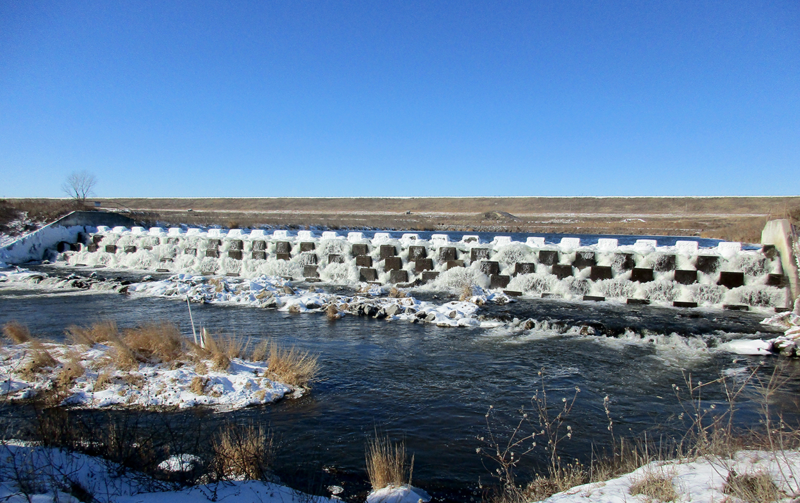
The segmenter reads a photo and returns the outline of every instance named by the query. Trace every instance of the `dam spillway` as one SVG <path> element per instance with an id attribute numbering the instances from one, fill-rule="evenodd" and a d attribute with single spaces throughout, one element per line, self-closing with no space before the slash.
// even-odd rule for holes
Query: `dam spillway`
<path id="1" fill-rule="evenodd" d="M 659 246 L 655 239 L 638 239 L 632 244 L 620 245 L 616 238 L 601 238 L 592 245 L 583 245 L 578 237 L 564 237 L 558 242 L 546 242 L 544 237 L 531 236 L 520 242 L 509 236 L 494 236 L 490 241 L 470 234 L 453 241 L 448 234 L 432 234 L 424 239 L 419 234 L 379 232 L 368 238 L 362 231 L 348 233 L 276 230 L 269 233 L 263 230 L 177 228 L 97 227 L 94 232 L 80 233 L 76 243 L 58 243 L 56 260 L 72 266 L 104 267 L 214 276 L 234 276 L 245 278 L 276 276 L 292 280 L 338 284 L 368 283 L 404 287 L 454 290 L 470 285 L 502 290 L 508 294 L 593 301 L 606 300 L 639 304 L 671 305 L 677 307 L 724 307 L 732 309 L 784 309 L 787 305 L 787 283 L 776 248 L 768 245 L 758 249 L 744 249 L 740 243 L 720 242 L 716 247 L 703 247 L 695 240 L 679 240 L 669 246 Z"/>

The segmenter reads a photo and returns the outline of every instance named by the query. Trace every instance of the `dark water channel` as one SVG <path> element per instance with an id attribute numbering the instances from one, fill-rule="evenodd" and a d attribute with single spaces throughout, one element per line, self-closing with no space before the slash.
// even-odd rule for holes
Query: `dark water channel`
<path id="1" fill-rule="evenodd" d="M 763 364 L 765 376 L 780 359 L 737 356 L 714 348 L 727 339 L 765 336 L 760 314 L 625 306 L 536 299 L 485 308 L 492 317 L 547 320 L 547 327 L 531 331 L 477 328 L 446 328 L 349 316 L 333 323 L 320 314 L 293 315 L 255 308 L 213 305 L 193 305 L 195 321 L 213 331 L 257 338 L 270 337 L 320 355 L 322 380 L 303 398 L 235 412 L 184 411 L 169 413 L 173 422 L 192 429 L 228 421 L 268 423 L 282 441 L 278 462 L 284 474 L 300 468 L 308 477 L 319 477 L 325 483 L 345 483 L 346 497 L 365 490 L 364 450 L 366 441 L 376 429 L 396 439 L 404 439 L 409 452 L 415 455 L 414 482 L 440 498 L 456 501 L 470 500 L 479 480 L 491 480 L 476 450 L 486 427 L 485 413 L 493 405 L 499 419 L 513 420 L 521 406 L 527 406 L 540 383 L 538 372 L 544 368 L 549 396 L 555 403 L 581 389 L 569 422 L 575 435 L 563 445 L 565 455 L 588 459 L 591 444 L 606 445 L 609 440 L 602 399 L 608 394 L 618 436 L 668 431 L 680 409 L 670 385 L 684 383 L 684 372 L 690 372 L 694 379 L 712 380 L 724 372 Z M 28 325 L 33 333 L 58 339 L 67 325 L 113 319 L 123 328 L 152 320 L 172 320 L 190 334 L 185 302 L 111 294 L 15 289 L 0 287 L 0 324 L 14 319 Z M 531 457 L 524 469 L 542 468 L 546 454 L 538 452 Z M 755 394 L 746 394 L 741 420 L 757 421 L 747 401 Z M 585 336 L 567 328 L 588 325 L 604 336 Z M 710 389 L 706 399 L 721 404 L 722 395 Z M 502 432 L 502 421 L 494 424 Z"/>

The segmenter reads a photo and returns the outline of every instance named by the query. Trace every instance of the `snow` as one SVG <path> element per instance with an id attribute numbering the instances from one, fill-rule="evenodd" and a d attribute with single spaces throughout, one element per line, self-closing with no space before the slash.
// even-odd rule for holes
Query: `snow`
<path id="1" fill-rule="evenodd" d="M 115 368 L 111 361 L 114 349 L 101 343 L 92 346 L 45 343 L 40 344 L 58 363 L 53 367 L 46 367 L 35 373 L 26 371 L 26 367 L 32 360 L 38 349 L 30 343 L 0 347 L 0 395 L 13 401 L 30 398 L 39 392 L 50 390 L 70 360 L 76 359 L 86 371 L 72 382 L 61 405 L 95 409 L 113 406 L 157 408 L 162 407 L 188 408 L 199 405 L 209 406 L 219 410 L 231 410 L 274 402 L 293 392 L 298 396 L 302 392 L 267 377 L 268 368 L 265 362 L 252 362 L 236 358 L 231 360 L 228 370 L 213 370 L 212 360 L 202 360 L 202 366 L 185 360 L 168 363 L 139 363 L 137 369 L 126 371 Z M 195 380 L 200 382 L 200 395 L 191 389 Z"/>
<path id="2" fill-rule="evenodd" d="M 100 503 L 172 503 L 212 501 L 277 503 L 329 503 L 335 501 L 324 497 L 308 495 L 278 484 L 255 481 L 229 481 L 203 485 L 184 487 L 177 484 L 157 480 L 144 474 L 128 470 L 113 462 L 100 458 L 55 448 L 43 447 L 20 441 L 7 441 L 0 444 L 0 500 L 11 503 L 34 503 L 78 502 L 77 498 L 65 492 L 69 488 L 80 487 Z M 161 463 L 171 467 L 170 461 L 177 455 Z M 190 455 L 181 455 L 186 459 L 195 458 Z"/>
<path id="3" fill-rule="evenodd" d="M 733 470 L 739 475 L 746 474 L 768 473 L 775 484 L 789 496 L 779 501 L 789 501 L 798 495 L 798 482 L 796 477 L 800 475 L 800 451 L 773 452 L 745 450 L 739 452 L 732 458 L 711 457 L 694 460 L 659 461 L 650 463 L 630 473 L 611 480 L 578 486 L 552 496 L 543 502 L 548 503 L 580 503 L 601 501 L 607 503 L 646 503 L 650 500 L 643 495 L 630 495 L 630 487 L 650 474 L 665 476 L 672 479 L 673 487 L 680 496 L 674 500 L 686 503 L 715 503 L 732 500 L 724 492 L 726 479 Z"/>
<path id="4" fill-rule="evenodd" d="M 59 225 L 47 225 L 14 241 L 0 249 L 0 264 L 19 264 L 31 261 L 44 259 L 47 250 L 53 248 L 61 241 L 76 242 L 78 234 L 94 227 L 79 226 L 64 227 Z"/>
<path id="5" fill-rule="evenodd" d="M 399 486 L 391 485 L 370 493 L 367 498 L 367 503 L 428 503 L 432 498 L 424 490 L 407 485 Z"/>

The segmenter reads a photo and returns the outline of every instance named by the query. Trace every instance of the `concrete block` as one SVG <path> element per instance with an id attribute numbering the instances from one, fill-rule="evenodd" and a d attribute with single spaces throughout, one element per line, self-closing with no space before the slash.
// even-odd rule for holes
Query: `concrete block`
<path id="1" fill-rule="evenodd" d="M 280 241 L 275 243 L 275 250 L 276 254 L 289 254 L 292 249 L 291 243 L 286 241 Z"/>
<path id="2" fill-rule="evenodd" d="M 209 229 L 207 232 L 208 236 L 213 237 L 218 237 L 216 238 L 222 237 L 226 235 L 226 232 L 221 229 Z"/>
<path id="3" fill-rule="evenodd" d="M 493 246 L 498 247 L 510 245 L 513 239 L 509 236 L 495 236 L 491 243 Z"/>
<path id="4" fill-rule="evenodd" d="M 373 238 L 372 239 L 373 244 L 377 244 L 383 242 L 388 241 L 392 238 L 391 237 L 389 233 L 375 233 Z"/>
<path id="5" fill-rule="evenodd" d="M 607 266 L 592 266 L 591 268 L 590 279 L 593 281 L 609 279 L 613 278 L 612 268 Z"/>
<path id="6" fill-rule="evenodd" d="M 723 309 L 727 310 L 740 311 L 747 311 L 749 310 L 749 306 L 745 305 L 737 304 L 723 304 Z"/>
<path id="7" fill-rule="evenodd" d="M 411 244 L 409 243 L 414 243 L 419 240 L 419 235 L 414 233 L 403 233 L 400 239 L 400 242 L 406 245 Z"/>
<path id="8" fill-rule="evenodd" d="M 408 251 L 408 261 L 414 261 L 418 259 L 427 258 L 427 249 L 423 246 L 409 246 Z"/>
<path id="9" fill-rule="evenodd" d="M 735 255 L 741 251 L 741 242 L 720 242 L 717 247 L 718 251 L 722 256 L 729 257 Z"/>
<path id="10" fill-rule="evenodd" d="M 495 261 L 490 261 L 484 260 L 480 262 L 480 271 L 485 274 L 490 276 L 499 274 L 500 270 L 499 263 Z"/>
<path id="11" fill-rule="evenodd" d="M 514 275 L 526 274 L 530 274 L 535 273 L 536 267 L 535 263 L 516 263 L 515 268 Z"/>
<path id="12" fill-rule="evenodd" d="M 366 282 L 377 281 L 378 275 L 376 269 L 370 268 L 361 268 L 359 272 L 359 281 Z"/>
<path id="13" fill-rule="evenodd" d="M 279 260 L 290 261 L 291 259 L 291 255 L 288 253 L 276 253 L 276 259 Z"/>
<path id="14" fill-rule="evenodd" d="M 448 260 L 446 263 L 446 270 L 453 269 L 451 268 L 458 267 L 464 267 L 464 261 L 462 260 Z"/>
<path id="15" fill-rule="evenodd" d="M 626 302 L 629 305 L 649 305 L 650 301 L 646 299 L 640 299 L 628 298 Z"/>
<path id="16" fill-rule="evenodd" d="M 191 255 L 196 256 L 197 254 L 197 250 L 194 248 L 187 248 L 185 249 L 184 250 L 184 254 L 187 255 Z"/>
<path id="17" fill-rule="evenodd" d="M 95 244 L 99 245 L 100 243 L 104 237 L 103 235 L 99 234 L 95 234 L 93 235 L 92 236 L 92 242 Z"/>
<path id="18" fill-rule="evenodd" d="M 180 243 L 181 239 L 177 237 L 170 237 L 166 239 L 166 244 L 172 245 L 176 245 Z"/>
<path id="19" fill-rule="evenodd" d="M 766 284 L 769 286 L 773 286 L 781 288 L 788 286 L 788 280 L 785 275 L 781 274 L 768 274 Z"/>
<path id="20" fill-rule="evenodd" d="M 238 260 L 242 260 L 243 258 L 243 251 L 241 250 L 229 250 L 228 253 L 228 257 L 234 259 Z"/>
<path id="21" fill-rule="evenodd" d="M 120 234 L 125 232 L 128 231 L 127 227 L 123 226 L 114 226 L 112 230 L 113 233 Z"/>
<path id="22" fill-rule="evenodd" d="M 504 275 L 494 274 L 490 276 L 490 288 L 493 289 L 499 288 L 503 288 L 507 287 L 510 281 L 510 276 Z"/>
<path id="23" fill-rule="evenodd" d="M 433 269 L 433 260 L 429 258 L 420 258 L 415 261 L 415 273 L 418 274 L 424 271 L 429 271 Z"/>
<path id="24" fill-rule="evenodd" d="M 478 244 L 480 241 L 480 237 L 476 235 L 465 235 L 461 238 L 460 242 L 466 244 Z"/>
<path id="25" fill-rule="evenodd" d="M 275 230 L 272 235 L 273 240 L 274 239 L 279 239 L 284 240 L 288 238 L 288 231 L 286 230 Z"/>
<path id="26" fill-rule="evenodd" d="M 136 253 L 137 249 L 137 247 L 135 246 L 125 246 L 124 249 L 124 253 L 128 254 L 131 253 Z"/>
<path id="27" fill-rule="evenodd" d="M 244 234 L 243 230 L 241 229 L 233 228 L 235 229 L 229 229 L 227 235 L 230 238 L 243 236 Z"/>
<path id="28" fill-rule="evenodd" d="M 568 277 L 572 276 L 572 266 L 568 265 L 560 264 L 555 264 L 552 266 L 551 273 L 553 274 L 559 279 L 564 279 Z"/>
<path id="29" fill-rule="evenodd" d="M 658 272 L 663 272 L 672 271 L 676 269 L 676 255 L 660 255 L 656 258 L 654 266 L 654 270 Z"/>
<path id="30" fill-rule="evenodd" d="M 304 278 L 319 278 L 318 266 L 314 265 L 305 265 L 303 269 L 303 274 Z"/>
<path id="31" fill-rule="evenodd" d="M 229 250 L 243 250 L 244 248 L 244 244 L 242 240 L 236 239 L 229 242 L 230 243 Z"/>
<path id="32" fill-rule="evenodd" d="M 561 298 L 562 296 L 561 294 L 549 292 L 544 292 L 541 294 L 541 298 Z"/>
<path id="33" fill-rule="evenodd" d="M 393 257 L 397 255 L 396 246 L 392 245 L 385 244 L 380 246 L 379 254 L 381 261 L 389 257 Z"/>
<path id="34" fill-rule="evenodd" d="M 449 243 L 450 241 L 449 236 L 445 234 L 432 234 L 430 238 L 430 241 L 438 245 L 443 244 Z"/>
<path id="35" fill-rule="evenodd" d="M 597 249 L 604 251 L 612 251 L 618 249 L 618 239 L 608 238 L 598 238 Z"/>
<path id="36" fill-rule="evenodd" d="M 619 269 L 625 271 L 633 269 L 635 266 L 635 262 L 633 254 L 629 253 L 616 253 L 614 260 L 615 264 L 619 264 Z"/>
<path id="37" fill-rule="evenodd" d="M 352 244 L 351 251 L 352 255 L 357 257 L 367 255 L 369 254 L 369 246 L 366 244 L 360 243 L 362 244 Z"/>
<path id="38" fill-rule="evenodd" d="M 252 253 L 252 259 L 259 260 L 266 260 L 267 256 L 267 255 L 266 251 L 260 250 L 253 250 Z"/>
<path id="39" fill-rule="evenodd" d="M 87 245 L 87 251 L 91 253 L 95 252 L 99 249 L 98 245 L 94 243 L 91 243 Z"/>
<path id="40" fill-rule="evenodd" d="M 576 253 L 576 257 L 571 266 L 581 269 L 596 265 L 596 261 L 595 252 L 591 251 L 579 251 Z"/>
<path id="41" fill-rule="evenodd" d="M 473 262 L 481 260 L 488 259 L 490 250 L 487 248 L 472 248 L 470 252 L 470 261 Z"/>
<path id="42" fill-rule="evenodd" d="M 335 263 L 344 263 L 345 261 L 344 257 L 342 255 L 336 254 L 331 254 L 329 255 L 328 256 L 328 264 Z"/>
<path id="43" fill-rule="evenodd" d="M 302 259 L 302 263 L 310 265 L 313 265 L 318 264 L 318 258 L 316 254 L 312 252 L 303 252 L 305 253 L 301 253 Z"/>
<path id="44" fill-rule="evenodd" d="M 642 282 L 649 282 L 653 281 L 654 277 L 654 273 L 653 269 L 641 268 L 634 268 L 631 275 L 631 281 Z"/>
<path id="45" fill-rule="evenodd" d="M 137 235 L 146 234 L 146 230 L 143 227 L 139 226 L 135 226 L 131 228 L 131 233 Z M 213 229 L 209 231 L 209 235 L 212 231 L 216 229 L 214 229 Z"/>
<path id="46" fill-rule="evenodd" d="M 716 272 L 719 267 L 720 261 L 720 257 L 715 255 L 709 256 L 701 255 L 696 258 L 695 266 L 698 271 L 708 274 L 712 274 Z"/>
<path id="47" fill-rule="evenodd" d="M 443 262 L 455 260 L 457 259 L 457 251 L 455 247 L 442 247 L 438 249 L 439 257 L 439 262 Z"/>
<path id="48" fill-rule="evenodd" d="M 688 308 L 695 308 L 699 306 L 696 302 L 678 301 L 674 301 L 673 303 L 673 307 Z"/>
<path id="49" fill-rule="evenodd" d="M 580 238 L 569 237 L 565 237 L 560 240 L 558 247 L 564 250 L 571 250 L 577 248 L 581 246 Z"/>
<path id="50" fill-rule="evenodd" d="M 330 240 L 337 239 L 341 239 L 342 237 L 338 235 L 338 233 L 334 231 L 323 231 L 322 234 L 321 239 Z"/>
<path id="51" fill-rule="evenodd" d="M 252 242 L 252 250 L 255 251 L 265 251 L 266 249 L 266 241 L 261 240 L 257 240 Z"/>
<path id="52" fill-rule="evenodd" d="M 401 270 L 392 270 L 390 273 L 390 282 L 394 284 L 403 283 L 407 283 L 409 280 L 408 271 L 400 269 Z"/>
<path id="53" fill-rule="evenodd" d="M 160 227 L 150 227 L 148 230 L 148 234 L 152 236 L 157 236 L 166 235 L 166 231 L 164 228 Z"/>
<path id="54" fill-rule="evenodd" d="M 545 246 L 545 238 L 543 237 L 528 237 L 526 240 L 526 244 L 531 247 L 536 248 L 540 248 Z"/>
<path id="55" fill-rule="evenodd" d="M 56 250 L 60 253 L 66 252 L 71 250 L 71 243 L 64 241 L 60 241 L 62 242 L 58 242 L 56 246 Z"/>
<path id="56" fill-rule="evenodd" d="M 680 240 L 676 241 L 675 245 L 679 253 L 688 256 L 697 254 L 699 246 L 699 243 L 696 241 L 690 241 Z"/>
<path id="57" fill-rule="evenodd" d="M 538 254 L 539 263 L 545 265 L 553 265 L 558 263 L 559 259 L 559 255 L 558 251 L 552 250 L 540 250 Z"/>
<path id="58" fill-rule="evenodd" d="M 300 240 L 310 240 L 314 239 L 314 237 L 312 231 L 306 230 L 299 230 L 297 233 L 297 239 Z"/>
<path id="59" fill-rule="evenodd" d="M 736 288 L 744 285 L 744 272 L 739 272 L 723 271 L 719 273 L 721 274 L 717 284 L 724 286 L 728 288 Z"/>
<path id="60" fill-rule="evenodd" d="M 206 257 L 219 258 L 219 251 L 216 249 L 206 249 L 205 251 L 205 255 Z"/>
<path id="61" fill-rule="evenodd" d="M 154 248 L 152 246 L 146 245 L 144 246 L 142 246 L 141 249 L 150 251 Z"/>
<path id="62" fill-rule="evenodd" d="M 519 291 L 505 290 L 503 290 L 503 293 L 508 296 L 511 297 L 521 297 L 523 293 Z"/>
<path id="63" fill-rule="evenodd" d="M 373 260 L 371 256 L 365 255 L 359 255 L 357 256 L 356 257 L 356 266 L 361 267 L 372 267 L 373 263 Z"/>
<path id="64" fill-rule="evenodd" d="M 352 243 L 358 242 L 364 240 L 365 238 L 362 232 L 348 232 L 347 240 Z"/>
<path id="65" fill-rule="evenodd" d="M 674 281 L 684 285 L 689 285 L 693 284 L 697 282 L 697 270 L 676 270 L 674 274 Z"/>
<path id="66" fill-rule="evenodd" d="M 584 295 L 583 298 L 584 301 L 591 301 L 598 302 L 605 301 L 605 297 L 601 296 L 598 296 Z"/>
<path id="67" fill-rule="evenodd" d="M 657 247 L 657 241 L 648 239 L 640 239 L 636 240 L 633 246 L 634 250 L 641 253 L 645 253 L 654 251 Z"/>
<path id="68" fill-rule="evenodd" d="M 438 277 L 439 273 L 440 272 L 434 271 L 426 271 L 422 273 L 422 281 L 423 283 L 427 283 L 433 281 Z"/>
<path id="69" fill-rule="evenodd" d="M 249 234 L 250 239 L 262 239 L 267 237 L 267 236 L 266 232 L 262 229 L 254 229 L 256 230 L 251 230 Z"/>
<path id="70" fill-rule="evenodd" d="M 384 270 L 387 271 L 400 270 L 403 266 L 401 257 L 387 257 L 384 261 Z"/>
<path id="71" fill-rule="evenodd" d="M 301 252 L 305 252 L 314 251 L 315 249 L 315 243 L 313 242 L 301 242 L 300 245 L 300 250 Z"/>
<path id="72" fill-rule="evenodd" d="M 170 227 L 167 232 L 169 236 L 179 236 L 183 234 L 184 234 L 184 230 L 182 228 L 178 227 Z"/>
<path id="73" fill-rule="evenodd" d="M 223 242 L 219 239 L 208 239 L 206 245 L 208 250 L 209 249 L 214 248 L 218 248 L 222 243 Z"/>

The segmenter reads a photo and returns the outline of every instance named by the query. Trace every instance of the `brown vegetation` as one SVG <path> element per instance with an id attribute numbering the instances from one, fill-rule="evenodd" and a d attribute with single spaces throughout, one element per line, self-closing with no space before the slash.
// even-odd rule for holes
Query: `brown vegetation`
<path id="1" fill-rule="evenodd" d="M 673 484 L 673 476 L 668 473 L 663 473 L 656 471 L 648 471 L 631 485 L 629 492 L 632 495 L 643 495 L 651 501 L 653 500 L 664 503 L 674 501 L 678 496 Z"/>
<path id="2" fill-rule="evenodd" d="M 406 464 L 406 452 L 404 442 L 394 443 L 387 437 L 379 436 L 376 431 L 375 436 L 368 441 L 366 455 L 366 464 L 369 480 L 373 490 L 378 490 L 391 485 L 398 486 L 410 484 L 413 471 L 413 456 L 409 465 Z"/>
<path id="3" fill-rule="evenodd" d="M 723 493 L 731 495 L 747 503 L 765 503 L 777 501 L 781 498 L 781 494 L 768 472 L 761 472 L 750 474 L 738 474 L 732 471 L 727 477 Z"/>
<path id="4" fill-rule="evenodd" d="M 293 347 L 289 348 L 280 347 L 277 343 L 271 342 L 269 346 L 269 353 L 267 361 L 269 372 L 279 381 L 295 387 L 308 387 L 311 382 L 315 379 L 319 369 L 318 357 L 310 355 L 307 351 L 300 351 Z"/>
<path id="5" fill-rule="evenodd" d="M 229 425 L 218 434 L 212 443 L 213 457 L 213 469 L 219 479 L 230 479 L 265 480 L 269 478 L 271 468 L 274 462 L 275 448 L 273 434 L 262 427 L 250 424 L 246 426 L 234 425 Z"/>
<path id="6" fill-rule="evenodd" d="M 15 344 L 20 344 L 28 342 L 31 340 L 31 335 L 29 329 L 24 325 L 15 321 L 11 321 L 3 325 L 2 329 L 4 336 Z"/>

